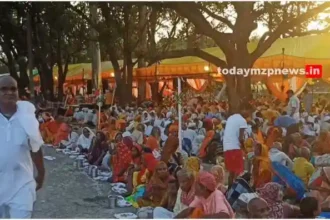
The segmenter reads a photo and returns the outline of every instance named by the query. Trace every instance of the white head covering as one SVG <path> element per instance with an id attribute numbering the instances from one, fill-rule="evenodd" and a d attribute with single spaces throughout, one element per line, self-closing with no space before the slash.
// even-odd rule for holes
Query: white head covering
<path id="1" fill-rule="evenodd" d="M 196 123 L 195 123 L 192 122 L 188 123 L 187 127 L 190 128 L 196 127 Z"/>
<path id="2" fill-rule="evenodd" d="M 170 118 L 172 116 L 172 112 L 167 112 L 166 117 L 166 118 Z"/>

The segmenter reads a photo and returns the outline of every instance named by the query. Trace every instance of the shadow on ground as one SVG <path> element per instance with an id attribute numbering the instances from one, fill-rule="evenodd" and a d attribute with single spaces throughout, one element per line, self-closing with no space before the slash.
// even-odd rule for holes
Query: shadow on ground
<path id="1" fill-rule="evenodd" d="M 44 149 L 44 155 L 56 157 L 56 159 L 52 161 L 45 160 L 46 173 L 46 177 L 43 188 L 37 193 L 37 200 L 34 209 L 33 218 L 114 218 L 113 214 L 127 212 L 136 212 L 135 208 L 121 208 L 109 209 L 108 206 L 107 196 L 111 194 L 111 187 L 109 183 L 98 182 L 93 180 L 82 171 L 74 169 L 73 164 L 73 159 L 70 159 L 68 156 L 61 153 L 57 153 L 54 149 L 46 147 Z"/>

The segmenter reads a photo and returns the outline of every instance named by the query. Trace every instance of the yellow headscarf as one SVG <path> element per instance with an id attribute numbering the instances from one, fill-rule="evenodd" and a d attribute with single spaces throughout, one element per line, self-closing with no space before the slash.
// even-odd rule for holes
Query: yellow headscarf
<path id="1" fill-rule="evenodd" d="M 199 173 L 200 169 L 200 165 L 201 165 L 200 161 L 198 157 L 189 157 L 186 162 L 184 167 L 188 170 L 194 173 L 195 176 Z"/>

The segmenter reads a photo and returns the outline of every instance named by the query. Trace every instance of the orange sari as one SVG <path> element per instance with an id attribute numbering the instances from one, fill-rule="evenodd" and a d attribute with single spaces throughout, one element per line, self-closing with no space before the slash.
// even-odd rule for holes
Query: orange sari
<path id="1" fill-rule="evenodd" d="M 271 162 L 268 155 L 268 147 L 265 145 L 261 145 L 260 154 L 260 156 L 255 156 L 253 160 L 253 172 L 252 170 L 254 185 L 256 188 L 260 188 L 264 186 L 263 185 L 269 182 L 271 182 L 272 177 L 271 166 Z"/>
<path id="2" fill-rule="evenodd" d="M 213 130 L 211 130 L 206 133 L 206 136 L 203 141 L 200 149 L 199 156 L 200 158 L 204 158 L 206 155 L 207 151 L 207 147 L 213 138 L 215 134 L 215 131 Z"/>
<path id="3" fill-rule="evenodd" d="M 55 137 L 55 139 L 53 143 L 54 146 L 58 146 L 62 140 L 67 140 L 68 138 L 68 136 L 70 132 L 70 128 L 66 123 L 62 123 L 59 128 Z"/>
<path id="4" fill-rule="evenodd" d="M 53 143 L 55 139 L 55 137 L 60 126 L 60 123 L 54 120 L 53 121 L 49 121 L 44 123 L 40 126 L 40 130 L 43 138 L 46 144 L 47 143 Z"/>
<path id="5" fill-rule="evenodd" d="M 157 140 L 154 136 L 149 136 L 146 142 L 146 146 L 152 150 L 152 151 L 155 150 L 159 150 L 159 144 Z"/>
<path id="6" fill-rule="evenodd" d="M 100 122 L 99 129 L 104 129 L 108 124 L 108 119 L 107 115 L 103 112 L 99 113 L 100 112 L 97 112 L 97 116 L 98 120 L 100 117 Z"/>
<path id="7" fill-rule="evenodd" d="M 267 133 L 266 144 L 270 150 L 270 148 L 271 148 L 274 142 L 281 138 L 282 138 L 282 129 L 274 126 L 270 128 L 269 129 Z"/>
<path id="8" fill-rule="evenodd" d="M 202 217 L 204 214 L 203 210 L 199 208 L 195 208 L 194 210 L 189 217 L 189 218 L 193 219 L 197 219 L 202 218 Z"/>

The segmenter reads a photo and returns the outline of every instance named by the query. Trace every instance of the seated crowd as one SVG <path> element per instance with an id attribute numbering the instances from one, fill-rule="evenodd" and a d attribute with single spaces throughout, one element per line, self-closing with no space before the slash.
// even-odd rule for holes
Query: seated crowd
<path id="1" fill-rule="evenodd" d="M 321 129 L 330 121 L 327 112 L 305 114 L 297 121 L 265 101 L 252 103 L 258 109 L 250 113 L 251 107 L 241 108 L 240 114 L 235 114 L 227 118 L 226 113 L 227 107 L 226 103 L 196 104 L 184 107 L 182 121 L 182 135 L 178 134 L 179 130 L 177 113 L 174 107 L 150 108 L 127 108 L 112 107 L 99 115 L 92 110 L 76 109 L 71 125 L 62 117 L 52 118 L 48 113 L 43 113 L 40 118 L 40 129 L 44 140 L 58 148 L 75 150 L 85 155 L 89 163 L 112 172 L 112 176 L 108 181 L 112 183 L 125 183 L 127 188 L 126 200 L 136 208 L 153 207 L 153 218 L 314 218 L 320 214 L 321 210 L 326 211 L 330 208 L 330 167 L 321 168 L 321 183 L 312 187 L 309 182 L 316 169 L 311 161 L 312 156 L 330 154 L 330 129 Z M 299 201 L 295 200 L 295 192 L 285 184 L 274 181 L 274 174 L 271 167 L 272 162 L 278 162 L 286 167 L 305 184 L 308 196 Z M 225 158 L 231 155 L 226 153 L 227 149 L 222 140 L 235 137 L 240 142 L 245 162 L 245 171 Z M 239 126 L 237 115 L 245 119 L 246 127 Z M 100 123 L 97 129 L 93 129 L 99 118 Z M 320 115 L 325 115 L 321 120 L 317 119 Z M 240 133 L 240 128 L 244 128 L 244 133 Z"/>

